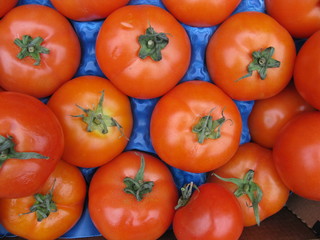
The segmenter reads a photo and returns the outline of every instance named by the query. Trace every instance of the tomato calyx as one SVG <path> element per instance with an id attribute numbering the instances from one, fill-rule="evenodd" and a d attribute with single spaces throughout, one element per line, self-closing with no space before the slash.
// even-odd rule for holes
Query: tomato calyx
<path id="1" fill-rule="evenodd" d="M 35 61 L 34 65 L 40 65 L 41 58 L 40 55 L 41 53 L 48 54 L 50 53 L 50 50 L 40 45 L 44 40 L 43 38 L 38 36 L 39 37 L 33 38 L 28 35 L 24 35 L 21 40 L 17 37 L 14 41 L 14 43 L 21 48 L 21 51 L 17 54 L 17 58 L 21 60 L 25 58 L 26 57 L 30 57 L 34 59 Z"/>
<path id="2" fill-rule="evenodd" d="M 253 71 L 257 71 L 261 79 L 263 80 L 266 78 L 267 74 L 267 69 L 270 68 L 276 68 L 280 67 L 280 61 L 273 59 L 272 56 L 275 50 L 274 47 L 269 47 L 263 50 L 255 51 L 252 54 L 253 60 L 248 66 L 248 74 L 245 75 L 236 80 L 236 82 L 242 79 L 252 76 Z"/>
<path id="3" fill-rule="evenodd" d="M 210 115 L 215 108 L 213 108 L 209 113 L 208 115 L 201 117 L 197 124 L 193 126 L 192 131 L 192 132 L 197 134 L 198 141 L 201 145 L 204 141 L 204 140 L 209 138 L 212 139 L 217 139 L 221 137 L 221 129 L 222 125 L 229 119 L 226 119 L 223 113 L 224 113 L 224 108 L 221 112 L 222 116 L 221 118 L 214 120 L 213 119 L 211 115 Z"/>
<path id="4" fill-rule="evenodd" d="M 259 204 L 262 199 L 263 195 L 262 189 L 253 181 L 254 173 L 254 171 L 250 169 L 245 175 L 243 179 L 235 178 L 225 178 L 221 177 L 214 173 L 212 173 L 214 176 L 223 181 L 233 183 L 237 185 L 237 189 L 235 190 L 234 194 L 237 198 L 243 195 L 247 195 L 251 201 L 252 205 L 246 205 L 249 207 L 253 207 L 255 218 L 258 226 L 260 225 L 260 221 L 258 204 Z"/>
<path id="5" fill-rule="evenodd" d="M 1 135 L 0 136 L 0 168 L 6 160 L 9 159 L 15 158 L 16 159 L 48 159 L 48 157 L 47 157 L 35 152 L 16 152 L 14 148 L 15 146 L 15 144 L 12 136 L 8 136 L 7 138 Z"/>
<path id="6" fill-rule="evenodd" d="M 112 117 L 108 115 L 104 114 L 103 109 L 104 91 L 102 91 L 102 93 L 98 103 L 96 107 L 93 107 L 93 109 L 86 109 L 78 105 L 75 105 L 79 108 L 84 112 L 84 114 L 78 115 L 70 115 L 73 117 L 79 117 L 83 119 L 81 120 L 87 124 L 86 132 L 90 132 L 97 131 L 102 134 L 106 134 L 109 132 L 108 129 L 110 127 L 117 127 L 121 134 L 120 138 L 121 137 L 125 135 L 124 134 L 122 126 Z"/>
<path id="7" fill-rule="evenodd" d="M 48 217 L 52 212 L 56 212 L 57 210 L 56 204 L 55 203 L 52 198 L 53 198 L 53 192 L 56 179 L 55 179 L 52 187 L 48 193 L 46 194 L 42 194 L 38 193 L 34 195 L 35 201 L 35 203 L 30 207 L 30 211 L 29 212 L 20 214 L 20 215 L 24 215 L 29 214 L 34 212 L 36 213 L 37 221 L 40 222 L 44 219 Z"/>
<path id="8" fill-rule="evenodd" d="M 181 189 L 181 195 L 176 206 L 175 205 L 175 210 L 176 210 L 186 205 L 189 201 L 194 189 L 200 191 L 198 187 L 192 182 L 189 183 L 184 185 Z"/>
<path id="9" fill-rule="evenodd" d="M 139 56 L 142 60 L 149 56 L 150 57 L 155 61 L 160 61 L 162 58 L 161 50 L 164 49 L 169 42 L 169 40 L 166 34 L 164 33 L 157 33 L 151 26 L 146 29 L 145 35 L 140 35 L 138 39 L 140 46 Z"/>
<path id="10" fill-rule="evenodd" d="M 143 199 L 144 195 L 151 192 L 154 185 L 154 181 L 144 181 L 144 178 L 145 160 L 143 155 L 140 155 L 140 167 L 134 179 L 129 177 L 124 178 L 124 182 L 126 186 L 124 189 L 124 192 L 134 195 L 137 201 L 141 201 Z"/>

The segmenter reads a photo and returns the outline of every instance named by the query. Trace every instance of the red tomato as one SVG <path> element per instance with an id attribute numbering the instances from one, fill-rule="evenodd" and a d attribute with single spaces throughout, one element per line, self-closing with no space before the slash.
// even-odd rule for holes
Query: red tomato
<path id="1" fill-rule="evenodd" d="M 0 18 L 2 17 L 13 8 L 15 7 L 18 2 L 18 0 L 0 0 Z"/>
<path id="2" fill-rule="evenodd" d="M 0 44 L 1 48 L 0 63 L 0 84 L 4 89 L 14 91 L 25 93 L 37 97 L 45 97 L 50 95 L 64 82 L 70 79 L 75 73 L 79 65 L 81 52 L 79 40 L 74 30 L 68 20 L 55 10 L 47 6 L 32 4 L 28 4 L 19 6 L 11 10 L 0 22 Z"/>
<path id="3" fill-rule="evenodd" d="M 0 189 L 0 198 L 16 198 L 30 195 L 39 190 L 54 169 L 62 154 L 64 145 L 62 128 L 56 117 L 47 106 L 37 99 L 27 95 L 13 92 L 4 91 L 0 93 Z M 33 154 L 29 155 L 31 151 Z"/>
<path id="4" fill-rule="evenodd" d="M 320 199 L 320 150 L 320 111 L 314 111 L 312 112 L 307 112 L 299 114 L 287 123 L 281 130 L 273 148 L 273 155 L 276 168 L 281 178 L 288 188 L 296 194 L 308 199 L 319 201 Z"/>
<path id="5" fill-rule="evenodd" d="M 278 21 L 281 25 L 285 27 L 293 37 L 298 38 L 306 38 L 310 36 L 315 32 L 320 29 L 320 5 L 318 0 L 265 0 L 265 4 L 266 8 L 268 14 Z"/>
<path id="6" fill-rule="evenodd" d="M 132 130 L 133 121 L 130 102 L 127 96 L 114 87 L 110 81 L 104 78 L 95 76 L 82 76 L 73 79 L 67 82 L 56 91 L 48 101 L 48 105 L 56 115 L 60 121 L 64 131 L 65 141 L 65 146 L 62 159 L 77 166 L 86 168 L 99 166 L 111 160 L 123 151 L 127 144 Z"/>
<path id="7" fill-rule="evenodd" d="M 238 240 L 243 230 L 243 218 L 239 204 L 233 194 L 225 188 L 215 183 L 205 183 L 198 188 L 199 190 L 194 191 L 188 203 L 183 207 L 178 209 L 174 216 L 173 225 L 173 231 L 178 240 Z"/>
<path id="8" fill-rule="evenodd" d="M 309 103 L 320 111 L 320 66 L 319 68 L 320 60 L 319 58 L 320 54 L 320 48 L 319 44 L 320 38 L 320 29 L 310 37 L 302 46 L 298 53 L 295 65 L 294 74 L 294 82 L 297 89 L 301 96 Z"/>
<path id="9" fill-rule="evenodd" d="M 151 141 L 156 152 L 162 160 L 172 166 L 186 171 L 198 173 L 210 171 L 226 163 L 233 155 L 236 151 L 239 145 L 242 127 L 242 120 L 238 109 L 234 102 L 222 91 L 212 83 L 194 80 L 182 83 L 177 86 L 164 96 L 160 100 L 156 105 L 152 114 L 150 128 Z"/>
<path id="10" fill-rule="evenodd" d="M 178 193 L 171 173 L 167 167 L 163 162 L 149 154 L 135 151 L 128 151 L 117 156 L 114 160 L 99 168 L 94 175 L 90 184 L 89 193 L 89 204 L 88 204 L 90 215 L 96 227 L 105 238 L 109 240 L 119 239 L 124 240 L 152 240 L 157 239 L 167 230 L 171 223 L 175 212 L 174 208 L 178 199 Z"/>
<path id="11" fill-rule="evenodd" d="M 57 0 L 49 0 L 53 5 L 60 13 L 69 18 L 78 21 L 90 21 L 105 18 L 112 12 L 117 9 L 127 4 L 130 0 L 118 0 L 114 1 L 98 0 L 91 1 L 83 0 L 63 0 L 65 1 Z"/>
<path id="12" fill-rule="evenodd" d="M 167 9 L 181 22 L 191 26 L 200 27 L 208 27 L 219 24 L 232 14 L 232 13 L 237 7 L 240 4 L 241 0 L 231 0 L 227 1 L 221 0 L 200 0 L 196 1 L 192 0 L 180 0 L 178 5 L 176 0 L 162 0 L 162 2 Z"/>
<path id="13" fill-rule="evenodd" d="M 40 190 L 34 195 L 16 199 L 0 199 L 0 223 L 11 233 L 26 239 L 35 240 L 42 240 L 43 239 L 50 240 L 56 239 L 72 228 L 81 216 L 86 195 L 86 183 L 79 169 L 67 163 L 60 161 L 54 171 Z M 50 203 L 48 208 L 45 204 L 47 202 Z M 40 213 L 45 214 L 42 217 Z"/>
<path id="14" fill-rule="evenodd" d="M 110 14 L 101 27 L 97 37 L 96 48 L 97 61 L 103 72 L 119 89 L 129 96 L 137 98 L 153 98 L 161 96 L 175 86 L 184 75 L 188 68 L 190 60 L 191 52 L 190 40 L 185 30 L 177 20 L 170 14 L 162 8 L 150 5 L 129 5 L 121 8 Z"/>
<path id="15" fill-rule="evenodd" d="M 275 168 L 272 157 L 272 151 L 262 147 L 255 143 L 245 143 L 239 147 L 238 151 L 228 163 L 215 170 L 214 173 L 223 178 L 238 178 L 237 185 L 234 183 L 220 180 L 211 173 L 206 181 L 218 183 L 227 188 L 236 195 L 242 209 L 244 220 L 244 226 L 250 226 L 255 225 L 261 221 L 281 210 L 287 201 L 289 194 L 289 189 L 284 185 Z M 250 195 L 255 196 L 250 198 Z"/>
<path id="16" fill-rule="evenodd" d="M 264 13 L 247 11 L 238 13 L 233 15 L 220 25 L 209 41 L 206 53 L 207 66 L 210 76 L 214 82 L 232 98 L 238 100 L 256 100 L 270 97 L 275 95 L 285 88 L 291 79 L 293 71 L 296 52 L 294 41 L 288 32 L 278 23 L 272 18 Z"/>
<path id="17" fill-rule="evenodd" d="M 276 137 L 282 126 L 283 126 L 294 116 L 302 112 L 308 111 L 312 111 L 315 109 L 305 101 L 296 90 L 293 84 L 289 84 L 285 89 L 278 94 L 272 97 L 266 99 L 256 100 L 248 119 L 248 126 L 252 140 L 260 145 L 268 148 L 272 148 L 275 141 Z"/>

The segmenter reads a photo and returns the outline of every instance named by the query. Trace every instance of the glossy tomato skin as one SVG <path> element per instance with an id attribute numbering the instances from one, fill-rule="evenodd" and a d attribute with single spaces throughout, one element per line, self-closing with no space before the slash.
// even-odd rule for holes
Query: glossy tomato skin
<path id="1" fill-rule="evenodd" d="M 79 219 L 82 213 L 86 192 L 86 183 L 80 170 L 74 166 L 60 160 L 56 168 L 42 187 L 37 193 L 46 194 L 53 188 L 53 197 L 52 199 L 55 203 L 57 208 L 57 212 L 51 212 L 49 216 L 40 222 L 37 221 L 36 213 L 23 214 L 30 212 L 30 207 L 35 203 L 35 199 L 33 195 L 28 196 L 16 199 L 0 199 L 0 222 L 11 233 L 26 239 L 35 240 L 48 239 L 46 240 L 56 239 L 61 236 L 74 226 Z"/>
<path id="2" fill-rule="evenodd" d="M 320 184 L 319 186 L 320 178 L 319 172 L 320 166 L 320 142 L 319 138 L 320 130 L 320 111 L 314 111 L 312 112 L 307 112 L 299 114 L 288 122 L 281 130 L 273 148 L 273 157 L 277 171 L 286 186 L 296 194 L 308 199 L 319 201 L 320 199 Z"/>
<path id="3" fill-rule="evenodd" d="M 113 12 L 103 23 L 97 37 L 96 48 L 96 54 L 98 63 L 102 71 L 111 82 L 122 91 L 129 96 L 142 99 L 159 97 L 171 89 L 181 80 L 188 68 L 191 55 L 191 47 L 189 38 L 185 30 L 179 22 L 169 13 L 165 10 L 159 7 L 150 5 L 129 5 L 121 8 Z M 138 40 L 139 36 L 145 34 L 146 30 L 150 26 L 158 33 L 165 33 L 169 40 L 169 42 L 161 52 L 162 58 L 159 62 L 148 57 L 141 59 L 138 54 L 140 47 Z"/>
<path id="4" fill-rule="evenodd" d="M 97 0 L 93 1 L 79 0 L 69 0 L 65 1 L 53 0 L 49 0 L 53 5 L 60 13 L 69 18 L 73 20 L 80 21 L 91 21 L 106 18 L 110 13 L 119 8 L 127 4 L 130 0 L 121 0 L 113 1 Z"/>
<path id="5" fill-rule="evenodd" d="M 284 207 L 289 195 L 289 189 L 285 186 L 277 172 L 272 157 L 272 151 L 261 146 L 256 143 L 249 142 L 241 145 L 237 152 L 229 162 L 223 166 L 213 171 L 216 174 L 221 177 L 228 178 L 237 178 L 242 179 L 249 170 L 254 170 L 254 175 L 253 180 L 261 189 L 263 193 L 263 197 L 259 204 L 259 217 L 261 221 L 276 213 Z M 252 207 L 252 203 L 246 194 L 237 198 L 240 204 L 243 213 L 245 226 L 252 226 L 257 224 Z M 233 193 L 237 188 L 235 184 L 222 181 L 210 173 L 207 180 L 209 182 L 215 182 L 227 188 Z"/>
<path id="6" fill-rule="evenodd" d="M 62 154 L 64 145 L 62 128 L 54 113 L 44 104 L 39 100 L 28 95 L 14 92 L 4 91 L 0 93 L 0 135 L 4 137 L 12 136 L 15 144 L 15 150 L 18 152 L 35 152 L 47 157 L 49 159 L 23 159 L 25 160 L 11 158 L 7 159 L 0 168 L 0 198 L 17 198 L 30 195 L 36 192 L 46 180 L 54 169 Z"/>
<path id="7" fill-rule="evenodd" d="M 243 230 L 243 218 L 239 203 L 233 194 L 225 188 L 215 183 L 206 183 L 198 187 L 200 191 L 194 190 L 194 191 L 188 203 L 183 207 L 178 209 L 174 216 L 173 225 L 173 230 L 175 235 L 178 240 L 235 240 L 239 238 Z"/>
<path id="8" fill-rule="evenodd" d="M 101 234 L 107 239 L 112 240 L 116 239 L 129 240 L 150 240 L 157 239 L 164 234 L 171 223 L 175 212 L 174 208 L 178 200 L 178 195 L 172 175 L 166 165 L 158 159 L 149 154 L 136 151 L 128 151 L 117 156 L 114 160 L 99 168 L 93 177 L 89 189 L 89 209 L 90 215 L 95 225 Z M 143 199 L 139 201 L 132 195 L 124 192 L 125 185 L 123 181 L 125 177 L 129 177 L 134 178 L 140 167 L 140 155 L 143 154 L 145 161 L 144 181 L 153 181 L 154 185 L 152 191 L 144 195 Z"/>
<path id="9" fill-rule="evenodd" d="M 32 4 L 26 4 L 14 8 L 0 21 L 0 32 L 1 36 L 0 43 L 1 48 L 0 63 L 0 84 L 4 89 L 14 91 L 25 93 L 39 98 L 49 96 L 63 83 L 73 77 L 77 70 L 80 62 L 81 52 L 79 40 L 69 21 L 63 16 L 55 10 L 47 6 Z M 47 54 L 41 52 L 40 56 L 41 60 L 38 66 L 34 65 L 36 61 L 30 57 L 18 59 L 17 54 L 22 50 L 13 42 L 17 38 L 22 38 L 25 34 L 35 38 L 41 36 L 44 40 L 41 45 L 51 51 Z"/>
<path id="10" fill-rule="evenodd" d="M 225 93 L 212 83 L 196 80 L 181 83 L 161 98 L 154 108 L 151 119 L 150 130 L 151 142 L 156 152 L 162 160 L 172 166 L 188 172 L 201 173 L 212 170 L 226 163 L 233 155 L 236 151 L 239 145 L 242 127 L 242 120 L 238 109 L 235 104 Z M 199 143 L 196 133 L 192 132 L 192 128 L 197 124 L 202 117 L 209 115 L 215 120 L 221 118 L 223 114 L 227 120 L 221 125 L 221 137 L 216 139 L 205 139 L 203 143 Z"/>
<path id="11" fill-rule="evenodd" d="M 18 2 L 18 0 L 0 0 L 0 18 L 1 18 L 9 11 L 13 8 L 15 7 Z"/>
<path id="12" fill-rule="evenodd" d="M 293 83 L 291 83 L 282 91 L 276 95 L 272 97 L 255 101 L 254 105 L 250 114 L 248 118 L 248 126 L 250 133 L 252 141 L 253 141 L 267 148 L 272 148 L 276 139 L 277 135 L 281 128 L 283 126 L 293 117 L 298 114 L 302 112 L 315 110 L 312 106 L 305 101 L 297 91 Z"/>
<path id="13" fill-rule="evenodd" d="M 65 146 L 62 159 L 77 166 L 87 168 L 100 166 L 109 161 L 122 152 L 126 146 L 131 134 L 133 122 L 131 107 L 128 97 L 118 90 L 114 86 L 110 81 L 104 78 L 96 76 L 81 76 L 68 81 L 55 92 L 48 101 L 48 105 L 57 116 L 63 128 L 65 139 Z M 113 118 L 123 127 L 120 131 L 116 126 L 108 128 L 108 132 L 104 134 L 96 130 L 89 132 L 87 131 L 88 125 L 81 117 L 75 117 L 85 113 L 78 106 L 88 109 L 91 109 L 98 104 L 103 90 L 104 94 L 102 109 L 104 113 Z"/>
<path id="14" fill-rule="evenodd" d="M 294 41 L 286 29 L 285 29 L 271 17 L 263 13 L 247 11 L 238 13 L 233 15 L 220 25 L 209 41 L 206 53 L 206 61 L 209 74 L 213 82 L 221 88 L 232 98 L 238 100 L 254 100 L 267 98 L 277 94 L 286 87 L 292 77 L 296 52 Z M 261 79 L 257 71 L 253 71 L 251 76 L 239 79 L 248 74 L 247 66 L 252 62 L 252 52 L 262 50 L 270 47 L 275 48 L 272 58 L 280 62 L 280 67 L 276 68 L 268 68 L 264 80 Z"/>
<path id="15" fill-rule="evenodd" d="M 293 37 L 298 38 L 307 38 L 311 36 L 316 31 L 320 30 L 320 8 L 319 1 L 317 0 L 299 1 L 301 0 L 265 0 L 265 4 L 267 13 L 278 21 L 281 25 L 285 27 Z"/>
<path id="16" fill-rule="evenodd" d="M 297 57 L 294 70 L 294 82 L 298 92 L 304 99 L 314 107 L 320 110 L 320 100 L 319 102 L 320 94 L 320 88 L 319 84 L 320 78 L 320 70 L 319 66 L 320 60 L 319 61 L 320 48 L 319 44 L 320 38 L 320 29 L 310 37 L 306 41 L 302 46 L 299 51 Z"/>
<path id="17" fill-rule="evenodd" d="M 198 27 L 208 27 L 213 26 L 219 24 L 229 17 L 239 4 L 240 4 L 241 0 L 233 0 L 229 1 L 217 0 L 199 0 L 201 1 L 185 0 L 179 1 L 179 5 L 175 0 L 162 0 L 162 2 L 169 11 L 181 22 L 191 26 Z"/>

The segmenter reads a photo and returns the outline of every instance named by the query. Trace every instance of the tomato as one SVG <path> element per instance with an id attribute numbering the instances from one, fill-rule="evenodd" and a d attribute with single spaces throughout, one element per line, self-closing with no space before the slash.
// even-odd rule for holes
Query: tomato
<path id="1" fill-rule="evenodd" d="M 307 38 L 311 36 L 315 32 L 320 29 L 320 5 L 318 0 L 303 0 L 305 1 L 297 0 L 265 0 L 265 5 L 267 13 L 279 22 L 283 26 L 287 29 L 292 36 L 296 38 Z"/>
<path id="2" fill-rule="evenodd" d="M 76 72 L 80 62 L 81 52 L 79 40 L 72 26 L 67 19 L 55 10 L 47 6 L 32 4 L 26 4 L 14 8 L 0 21 L 0 44 L 1 48 L 0 63 L 0 86 L 7 90 L 25 93 L 39 98 L 49 96 L 64 82 L 70 79 Z"/>
<path id="3" fill-rule="evenodd" d="M 103 23 L 97 37 L 96 46 L 96 55 L 98 63 L 102 71 L 111 82 L 123 92 L 129 96 L 137 98 L 153 98 L 161 96 L 175 86 L 184 75 L 188 68 L 191 55 L 191 47 L 189 38 L 185 30 L 175 18 L 165 10 L 159 7 L 151 5 L 130 5 L 115 10 Z"/>
<path id="4" fill-rule="evenodd" d="M 274 145 L 273 152 L 273 156 L 276 168 L 285 185 L 293 192 L 302 197 L 318 201 L 320 200 L 320 177 L 319 173 L 320 169 L 320 111 L 314 111 L 312 112 L 307 112 L 299 114 L 288 122 L 281 130 Z"/>
<path id="5" fill-rule="evenodd" d="M 232 98 L 238 100 L 254 100 L 267 98 L 275 95 L 285 88 L 292 77 L 296 52 L 294 41 L 286 29 L 284 28 L 271 17 L 261 12 L 256 12 L 248 11 L 238 13 L 233 15 L 223 22 L 209 40 L 206 52 L 206 61 L 209 74 L 213 82 L 221 88 Z"/>
<path id="6" fill-rule="evenodd" d="M 175 235 L 178 240 L 235 240 L 239 238 L 243 230 L 243 218 L 239 204 L 233 194 L 225 188 L 215 183 L 206 183 L 199 186 L 198 190 L 195 190 L 187 204 L 176 211 L 173 221 L 173 230 Z"/>
<path id="7" fill-rule="evenodd" d="M 320 40 L 320 29 L 310 37 L 306 41 L 302 46 L 299 51 L 297 57 L 295 65 L 294 74 L 294 82 L 298 92 L 304 99 L 314 107 L 320 110 L 320 100 L 319 102 L 320 94 L 320 87 L 319 83 L 320 79 L 320 70 L 319 66 L 320 62 L 319 58 L 320 50 L 319 42 Z"/>
<path id="8" fill-rule="evenodd" d="M 171 173 L 165 164 L 157 158 L 147 153 L 143 153 L 138 151 L 127 151 L 119 155 L 110 162 L 99 168 L 92 178 L 89 189 L 89 201 L 88 206 L 91 218 L 99 231 L 106 239 L 112 240 L 116 239 L 127 240 L 153 240 L 158 238 L 163 235 L 172 222 L 178 197 L 177 190 Z"/>
<path id="9" fill-rule="evenodd" d="M 253 106 L 252 110 L 248 118 L 248 126 L 252 140 L 257 143 L 267 148 L 272 148 L 278 133 L 283 126 L 294 116 L 302 112 L 308 111 L 312 111 L 315 109 L 305 101 L 300 95 L 295 88 L 294 84 L 290 83 L 285 89 L 276 95 L 272 97 L 265 99 L 257 100 Z"/>
<path id="10" fill-rule="evenodd" d="M 241 207 L 244 218 L 244 225 L 246 226 L 259 225 L 261 221 L 276 213 L 284 207 L 289 195 L 289 189 L 284 185 L 275 168 L 272 155 L 272 150 L 264 148 L 255 143 L 248 142 L 241 145 L 236 153 L 228 163 L 219 168 L 214 170 L 208 177 L 207 181 L 218 183 L 227 188 L 236 195 Z M 236 181 L 224 181 L 217 178 L 213 173 L 218 175 L 219 177 L 227 179 L 232 178 L 236 178 Z"/>
<path id="11" fill-rule="evenodd" d="M 18 2 L 18 0 L 0 0 L 0 18 L 2 17 L 9 11 L 13 8 L 15 7 Z"/>
<path id="12" fill-rule="evenodd" d="M 200 0 L 196 1 L 192 0 L 185 0 L 179 1 L 179 5 L 175 0 L 162 0 L 162 2 L 167 9 L 181 22 L 191 26 L 198 27 L 208 27 L 213 26 L 219 24 L 232 14 L 232 13 L 237 7 L 240 4 L 241 0 L 232 0 L 228 1 L 218 0 Z"/>
<path id="13" fill-rule="evenodd" d="M 162 160 L 172 166 L 188 172 L 200 173 L 212 170 L 226 163 L 233 155 L 236 151 L 239 145 L 242 127 L 242 120 L 238 109 L 234 102 L 222 91 L 218 87 L 211 83 L 198 80 L 193 80 L 182 83 L 178 85 L 168 93 L 162 97 L 156 105 L 151 116 L 150 129 L 150 135 L 152 144 L 156 152 Z"/>
<path id="14" fill-rule="evenodd" d="M 69 18 L 73 20 L 80 21 L 90 21 L 105 18 L 112 12 L 117 9 L 127 4 L 130 0 L 121 0 L 113 1 L 97 0 L 93 1 L 79 0 L 67 0 L 63 1 L 57 0 L 49 0 L 52 4 L 60 13 Z"/>
<path id="15" fill-rule="evenodd" d="M 109 161 L 122 152 L 126 146 L 132 130 L 133 121 L 130 102 L 127 96 L 114 87 L 110 81 L 104 78 L 96 76 L 82 76 L 73 79 L 67 82 L 56 91 L 48 101 L 48 105 L 57 116 L 63 128 L 65 139 L 65 146 L 62 159 L 77 166 L 87 168 L 100 166 Z"/>
<path id="16" fill-rule="evenodd" d="M 55 169 L 43 186 L 36 194 L 16 199 L 0 199 L 0 222 L 11 233 L 24 238 L 32 240 L 40 239 L 56 239 L 65 233 L 75 225 L 82 214 L 86 192 L 86 183 L 80 169 L 60 160 Z"/>
<path id="17" fill-rule="evenodd" d="M 14 92 L 4 91 L 0 93 L 0 189 L 0 198 L 16 198 L 30 195 L 36 192 L 46 180 L 54 169 L 62 154 L 64 145 L 62 128 L 53 112 L 44 104 L 39 100 L 28 95 Z"/>

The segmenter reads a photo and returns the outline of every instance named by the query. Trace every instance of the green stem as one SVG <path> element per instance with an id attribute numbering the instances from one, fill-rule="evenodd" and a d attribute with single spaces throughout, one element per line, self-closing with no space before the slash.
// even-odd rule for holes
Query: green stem
<path id="1" fill-rule="evenodd" d="M 237 185 L 237 189 L 235 190 L 234 194 L 237 198 L 243 195 L 247 195 L 251 201 L 251 205 L 248 205 L 248 207 L 253 207 L 255 218 L 258 226 L 259 224 L 260 226 L 259 206 L 258 205 L 262 199 L 263 195 L 262 189 L 253 181 L 254 174 L 254 170 L 249 170 L 242 179 L 236 178 L 225 178 L 221 177 L 214 173 L 213 174 L 214 176 L 223 181 L 233 183 Z"/>
<path id="2" fill-rule="evenodd" d="M 40 37 L 32 38 L 31 36 L 27 35 L 23 35 L 21 40 L 18 38 L 14 40 L 14 43 L 21 48 L 21 51 L 18 53 L 17 58 L 22 59 L 26 57 L 30 57 L 34 59 L 35 61 L 34 65 L 39 65 L 41 60 L 40 53 L 46 54 L 50 54 L 50 50 L 42 46 L 41 45 L 44 40 L 44 39 Z"/>
<path id="3" fill-rule="evenodd" d="M 15 144 L 12 136 L 8 136 L 7 138 L 1 135 L 0 136 L 0 167 L 3 165 L 6 160 L 14 158 L 15 159 L 48 159 L 48 157 L 47 157 L 35 152 L 16 152 L 14 148 L 15 148 Z"/>
<path id="4" fill-rule="evenodd" d="M 272 56 L 275 50 L 274 47 L 269 47 L 263 50 L 255 51 L 252 54 L 253 60 L 248 66 L 248 74 L 247 74 L 236 80 L 236 81 L 240 81 L 242 79 L 252 76 L 253 71 L 257 71 L 261 79 L 263 80 L 266 78 L 267 74 L 267 69 L 270 68 L 276 68 L 280 67 L 280 62 L 272 58 Z"/>
<path id="5" fill-rule="evenodd" d="M 198 190 L 199 191 L 198 187 L 192 182 L 189 183 L 184 185 L 181 189 L 181 195 L 176 206 L 175 205 L 175 210 L 176 210 L 184 206 L 188 203 L 190 199 L 194 189 Z"/>

